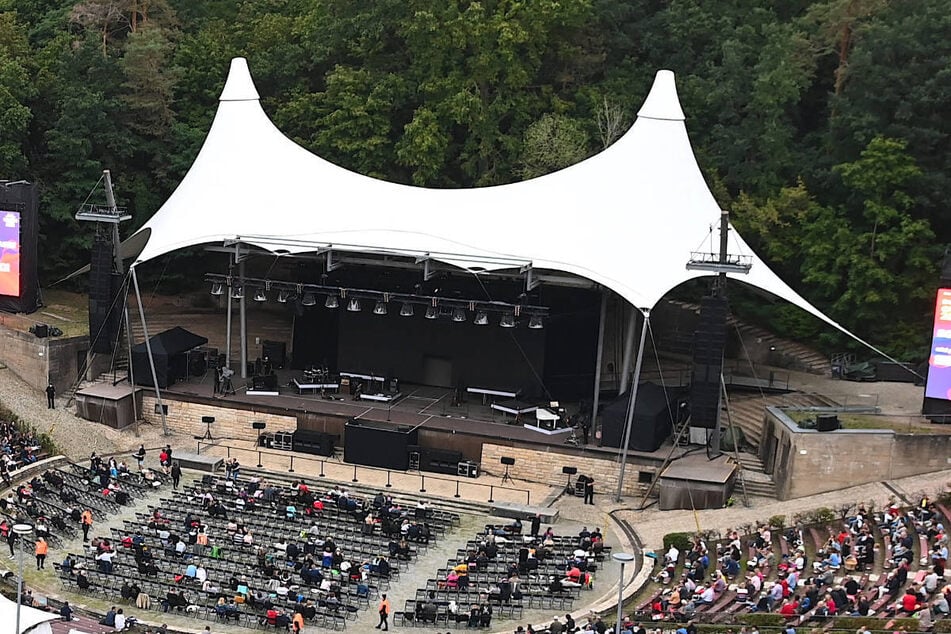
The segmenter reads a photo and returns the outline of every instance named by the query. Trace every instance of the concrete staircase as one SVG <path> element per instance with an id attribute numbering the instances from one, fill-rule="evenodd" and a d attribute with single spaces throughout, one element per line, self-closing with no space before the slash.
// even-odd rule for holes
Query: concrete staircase
<path id="1" fill-rule="evenodd" d="M 771 476 L 764 472 L 764 466 L 762 462 L 756 455 L 742 451 L 738 455 L 747 494 L 751 496 L 776 498 L 776 486 Z M 742 494 L 742 488 L 738 481 L 734 494 L 735 497 Z"/>
<path id="2" fill-rule="evenodd" d="M 727 320 L 728 328 L 737 330 L 741 338 L 745 341 L 755 341 L 761 345 L 766 345 L 772 348 L 771 355 L 783 361 L 783 366 L 791 369 L 804 371 L 815 374 L 826 375 L 831 375 L 831 361 L 829 357 L 804 344 L 778 336 L 764 328 L 744 322 L 729 314 Z M 699 313 L 700 304 L 671 300 L 667 303 L 683 310 Z"/>
<path id="3" fill-rule="evenodd" d="M 827 406 L 833 404 L 827 399 L 819 395 L 796 392 L 791 392 L 786 394 L 764 395 L 766 396 L 735 394 L 730 395 L 730 413 L 732 417 L 732 423 L 743 430 L 747 443 L 758 449 L 762 438 L 763 423 L 766 408 L 771 406 L 778 407 L 804 407 Z M 723 415 L 726 421 L 726 410 Z"/>

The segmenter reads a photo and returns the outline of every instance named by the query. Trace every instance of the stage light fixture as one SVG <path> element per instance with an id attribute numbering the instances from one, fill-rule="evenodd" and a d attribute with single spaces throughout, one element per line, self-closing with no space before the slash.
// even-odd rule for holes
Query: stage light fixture
<path id="1" fill-rule="evenodd" d="M 337 309 L 339 306 L 339 301 L 336 295 L 329 295 L 325 302 L 325 307 L 329 309 Z"/>
<path id="2" fill-rule="evenodd" d="M 414 309 L 413 305 L 405 301 L 402 305 L 400 312 L 400 315 L 406 317 L 410 317 L 414 315 Z"/>
<path id="3" fill-rule="evenodd" d="M 455 322 L 466 322 L 467 318 L 466 312 L 464 308 L 458 307 L 453 309 L 452 314 L 452 320 Z"/>
<path id="4" fill-rule="evenodd" d="M 485 311 L 479 311 L 476 316 L 474 320 L 474 325 L 487 325 L 489 322 L 487 314 Z"/>
<path id="5" fill-rule="evenodd" d="M 515 317 L 513 313 L 505 313 L 501 318 L 500 322 L 500 326 L 504 328 L 514 328 L 516 324 L 515 323 Z"/>
<path id="6" fill-rule="evenodd" d="M 425 319 L 435 320 L 438 316 L 438 311 L 436 307 L 431 305 L 427 307 L 425 315 Z"/>
<path id="7" fill-rule="evenodd" d="M 544 326 L 542 317 L 539 315 L 532 315 L 529 321 L 528 326 L 529 329 L 542 329 Z"/>
<path id="8" fill-rule="evenodd" d="M 315 306 L 316 304 L 316 298 L 313 292 L 306 292 L 303 296 L 301 301 L 301 305 L 306 307 Z"/>
<path id="9" fill-rule="evenodd" d="M 244 293 L 243 286 L 239 284 L 232 287 L 231 294 L 232 299 L 241 299 L 244 297 Z"/>
<path id="10" fill-rule="evenodd" d="M 255 293 L 254 298 L 253 298 L 255 302 L 262 302 L 262 303 L 267 301 L 267 297 L 266 293 L 264 289 L 258 289 Z"/>
<path id="11" fill-rule="evenodd" d="M 277 302 L 280 303 L 286 303 L 288 299 L 288 294 L 286 291 L 280 290 L 277 297 Z"/>
<path id="12" fill-rule="evenodd" d="M 372 312 L 376 315 L 387 315 L 387 304 L 382 301 L 377 301 Z"/>
<path id="13" fill-rule="evenodd" d="M 352 298 L 348 301 L 347 310 L 349 312 L 360 312 L 361 308 L 359 299 Z"/>
<path id="14" fill-rule="evenodd" d="M 216 282 L 212 284 L 211 291 L 211 295 L 215 296 L 219 296 L 223 295 L 223 286 L 221 282 Z"/>

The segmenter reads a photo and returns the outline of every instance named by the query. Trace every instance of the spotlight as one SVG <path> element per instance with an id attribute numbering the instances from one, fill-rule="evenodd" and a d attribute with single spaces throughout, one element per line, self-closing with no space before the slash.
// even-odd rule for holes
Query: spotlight
<path id="1" fill-rule="evenodd" d="M 542 317 L 539 315 L 533 315 L 530 319 L 528 325 L 528 329 L 542 329 L 544 326 Z"/>
<path id="2" fill-rule="evenodd" d="M 231 293 L 231 297 L 234 299 L 240 299 L 244 297 L 244 293 L 243 286 L 239 284 L 233 287 Z"/>
<path id="3" fill-rule="evenodd" d="M 464 308 L 458 307 L 453 309 L 452 314 L 452 320 L 455 322 L 466 322 L 467 318 L 466 312 Z"/>
<path id="4" fill-rule="evenodd" d="M 438 311 L 436 307 L 432 305 L 427 307 L 425 314 L 425 319 L 435 320 L 438 316 Z"/>
<path id="5" fill-rule="evenodd" d="M 216 282 L 212 284 L 211 291 L 211 295 L 215 296 L 219 296 L 223 295 L 223 286 L 220 282 Z"/>
<path id="6" fill-rule="evenodd" d="M 316 299 L 314 293 L 310 292 L 305 292 L 301 301 L 301 305 L 307 307 L 316 305 Z"/>
<path id="7" fill-rule="evenodd" d="M 400 316 L 409 317 L 414 315 L 414 309 L 413 305 L 405 301 L 402 305 L 400 312 Z"/>
<path id="8" fill-rule="evenodd" d="M 487 325 L 489 320 L 486 311 L 479 311 L 476 315 L 474 322 L 475 325 Z"/>
<path id="9" fill-rule="evenodd" d="M 387 306 L 385 302 L 381 301 L 377 301 L 375 305 L 373 310 L 373 314 L 378 315 L 387 315 Z"/>
<path id="10" fill-rule="evenodd" d="M 348 302 L 347 311 L 352 312 L 360 312 L 361 308 L 359 299 L 351 298 Z"/>
<path id="11" fill-rule="evenodd" d="M 336 295 L 329 295 L 325 302 L 325 307 L 329 309 L 335 309 L 339 307 L 339 301 Z"/>
<path id="12" fill-rule="evenodd" d="M 253 298 L 255 302 L 267 302 L 267 297 L 266 293 L 264 289 L 258 289 L 255 293 Z"/>
<path id="13" fill-rule="evenodd" d="M 500 326 L 504 328 L 514 328 L 516 324 L 515 323 L 515 318 L 513 313 L 505 313 L 501 318 L 500 322 Z"/>
<path id="14" fill-rule="evenodd" d="M 288 298 L 288 294 L 286 291 L 280 290 L 277 297 L 277 302 L 282 304 L 287 302 Z"/>

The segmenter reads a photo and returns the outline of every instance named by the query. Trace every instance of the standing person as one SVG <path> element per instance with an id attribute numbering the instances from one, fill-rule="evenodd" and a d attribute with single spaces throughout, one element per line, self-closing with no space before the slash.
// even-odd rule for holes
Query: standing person
<path id="1" fill-rule="evenodd" d="M 93 516 L 91 510 L 87 507 L 83 512 L 81 516 L 81 522 L 83 534 L 83 541 L 88 543 L 89 539 L 89 532 L 93 524 Z"/>
<path id="2" fill-rule="evenodd" d="M 15 557 L 15 552 L 14 547 L 16 539 L 16 534 L 12 529 L 8 531 L 6 537 L 10 553 L 9 557 L 12 561 Z"/>
<path id="3" fill-rule="evenodd" d="M 593 505 L 594 485 L 594 479 L 589 476 L 585 479 L 584 486 L 584 504 L 588 504 Z"/>
<path id="4" fill-rule="evenodd" d="M 535 514 L 531 520 L 531 537 L 538 537 L 540 528 L 541 519 L 540 514 Z"/>
<path id="5" fill-rule="evenodd" d="M 45 566 L 45 561 L 48 551 L 48 544 L 44 538 L 41 537 L 37 539 L 35 546 L 35 553 L 37 570 L 42 570 Z"/>
<path id="6" fill-rule="evenodd" d="M 388 616 L 390 612 L 390 604 L 386 594 L 382 594 L 379 608 L 380 622 L 374 629 L 381 629 L 384 631 L 388 631 Z"/>
<path id="7" fill-rule="evenodd" d="M 173 463 L 171 470 L 171 474 L 173 486 L 173 489 L 177 490 L 178 488 L 182 473 L 181 467 L 177 461 Z"/>
<path id="8" fill-rule="evenodd" d="M 55 409 L 55 388 L 50 381 L 45 391 L 47 396 L 48 404 L 48 409 Z"/>
<path id="9" fill-rule="evenodd" d="M 587 445 L 589 442 L 590 422 L 588 417 L 583 415 L 581 421 L 581 427 L 583 439 L 583 444 Z"/>
<path id="10" fill-rule="evenodd" d="M 146 451 L 143 444 L 140 444 L 139 449 L 135 452 L 134 456 L 137 461 L 138 469 L 140 472 L 143 467 L 143 463 L 146 455 Z"/>

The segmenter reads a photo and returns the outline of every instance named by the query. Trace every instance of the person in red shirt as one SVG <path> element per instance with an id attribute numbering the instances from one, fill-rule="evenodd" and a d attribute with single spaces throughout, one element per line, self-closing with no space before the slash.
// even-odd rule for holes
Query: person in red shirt
<path id="1" fill-rule="evenodd" d="M 912 588 L 909 588 L 906 592 L 901 601 L 902 609 L 904 612 L 910 615 L 918 611 L 921 607 L 916 594 Z"/>
<path id="2" fill-rule="evenodd" d="M 784 617 L 792 617 L 797 615 L 799 606 L 798 596 L 794 596 L 793 598 L 785 601 L 781 607 L 779 613 Z"/>

